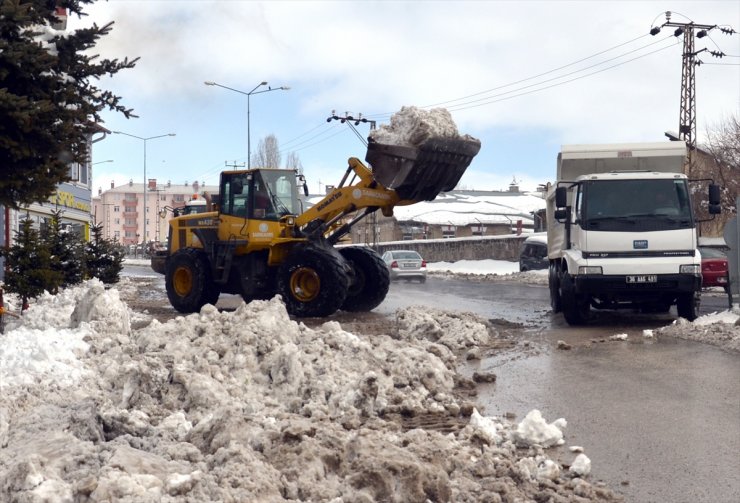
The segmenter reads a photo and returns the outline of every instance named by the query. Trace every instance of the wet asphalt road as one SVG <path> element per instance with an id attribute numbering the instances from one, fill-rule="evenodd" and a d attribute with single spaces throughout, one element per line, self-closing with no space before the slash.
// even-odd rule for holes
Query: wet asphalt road
<path id="1" fill-rule="evenodd" d="M 725 352 L 713 346 L 671 338 L 644 339 L 641 330 L 671 324 L 676 314 L 642 315 L 627 313 L 601 313 L 586 327 L 570 328 L 559 315 L 550 314 L 547 287 L 510 282 L 482 282 L 430 276 L 426 283 L 393 283 L 386 299 L 374 313 L 390 316 L 399 308 L 414 305 L 473 312 L 487 319 L 500 319 L 522 324 L 521 337 L 529 343 L 526 350 L 512 355 L 490 355 L 479 361 L 466 363 L 461 371 L 468 376 L 475 370 L 497 373 L 497 383 L 479 385 L 477 400 L 488 415 L 515 414 L 518 421 L 531 409 L 538 408 L 549 422 L 563 416 L 568 422 L 565 446 L 582 445 L 593 464 L 591 477 L 624 494 L 626 501 L 641 503 L 740 503 L 740 354 Z M 701 314 L 727 309 L 727 299 L 722 294 L 703 295 Z M 575 457 L 565 447 L 548 452 L 567 464 Z M 618 333 L 628 333 L 629 340 L 592 343 Z M 147 268 L 126 267 L 124 274 L 149 275 Z M 559 339 L 572 345 L 571 351 L 555 350 Z"/>
<path id="2" fill-rule="evenodd" d="M 410 304 L 423 304 L 445 309 L 463 309 L 491 318 L 525 323 L 524 337 L 534 349 L 516 357 L 495 355 L 467 365 L 463 372 L 469 376 L 474 371 L 494 372 L 498 377 L 496 383 L 479 385 L 477 400 L 489 415 L 515 414 L 518 421 L 532 409 L 538 408 L 549 422 L 563 416 L 568 421 L 564 447 L 549 453 L 568 465 L 575 456 L 566 447 L 580 444 L 592 461 L 592 480 L 601 480 L 624 495 L 626 501 L 640 503 L 739 503 L 740 495 L 740 354 L 726 352 L 713 346 L 673 338 L 645 339 L 641 331 L 671 324 L 676 314 L 642 315 L 623 312 L 600 312 L 587 327 L 570 328 L 561 316 L 550 314 L 547 287 L 506 282 L 482 282 L 429 278 L 426 284 L 394 283 L 385 303 L 378 308 L 385 313 Z M 702 296 L 702 315 L 727 309 L 727 297 L 712 292 Z M 628 340 L 591 343 L 619 333 L 628 333 Z M 573 346 L 569 352 L 555 349 L 560 339 Z"/>

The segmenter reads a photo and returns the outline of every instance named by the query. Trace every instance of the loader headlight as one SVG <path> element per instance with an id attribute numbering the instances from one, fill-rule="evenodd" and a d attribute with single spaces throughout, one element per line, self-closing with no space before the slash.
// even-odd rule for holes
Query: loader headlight
<path id="1" fill-rule="evenodd" d="M 295 224 L 295 217 L 291 216 L 290 216 L 286 218 L 285 222 L 287 226 L 294 226 Z"/>
<path id="2" fill-rule="evenodd" d="M 680 270 L 678 271 L 682 274 L 692 274 L 699 275 L 701 272 L 701 265 L 699 264 L 683 264 L 685 265 L 680 265 Z"/>
<path id="3" fill-rule="evenodd" d="M 578 275 L 599 275 L 603 274 L 602 267 L 600 266 L 579 266 L 578 271 Z"/>

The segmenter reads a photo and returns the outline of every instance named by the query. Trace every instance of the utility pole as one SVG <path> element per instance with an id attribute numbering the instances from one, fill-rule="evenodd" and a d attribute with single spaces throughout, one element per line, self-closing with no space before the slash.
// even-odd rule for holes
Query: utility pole
<path id="1" fill-rule="evenodd" d="M 239 168 L 245 168 L 247 164 L 243 163 L 238 163 L 237 161 L 233 161 L 230 165 L 227 160 L 226 162 L 225 160 L 225 167 L 227 168 L 231 167 L 233 170 L 237 170 Z"/>
<path id="2" fill-rule="evenodd" d="M 682 69 L 680 115 L 678 133 L 681 140 L 685 141 L 688 148 L 688 155 L 687 162 L 688 170 L 687 175 L 691 178 L 693 152 L 696 148 L 696 98 L 695 67 L 701 65 L 702 61 L 697 58 L 698 54 L 707 50 L 706 48 L 696 51 L 694 47 L 695 37 L 695 30 L 699 30 L 696 34 L 696 38 L 704 38 L 712 29 L 719 28 L 724 34 L 731 34 L 735 32 L 730 28 L 718 27 L 718 25 L 699 24 L 692 21 L 686 22 L 671 21 L 671 11 L 665 11 L 666 22 L 659 26 L 651 27 L 650 34 L 654 36 L 658 34 L 663 27 L 675 27 L 674 37 L 684 36 L 682 59 Z M 708 51 L 712 56 L 722 58 L 725 54 L 720 51 Z"/>

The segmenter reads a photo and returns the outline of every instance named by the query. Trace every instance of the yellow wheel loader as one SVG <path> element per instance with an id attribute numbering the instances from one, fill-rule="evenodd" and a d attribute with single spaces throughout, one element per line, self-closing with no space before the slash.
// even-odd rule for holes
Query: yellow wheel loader
<path id="1" fill-rule="evenodd" d="M 468 137 L 429 139 L 417 148 L 369 143 L 366 156 L 369 167 L 355 157 L 348 159 L 348 167 L 340 184 L 317 203 L 305 211 L 299 198 L 299 181 L 308 195 L 305 180 L 291 169 L 259 169 L 226 171 L 221 174 L 218 201 L 207 200 L 208 210 L 204 213 L 177 216 L 169 221 L 168 249 L 163 255 L 152 259 L 152 268 L 164 273 L 168 299 L 174 308 L 183 313 L 197 312 L 206 304 L 215 304 L 221 293 L 240 294 L 246 302 L 281 295 L 290 314 L 299 317 L 323 317 L 338 311 L 370 311 L 384 301 L 389 285 L 388 269 L 374 250 L 361 246 L 334 247 L 361 219 L 379 209 L 384 216 L 392 216 L 394 207 L 433 199 L 441 192 L 453 189 L 480 148 L 480 141 Z"/>

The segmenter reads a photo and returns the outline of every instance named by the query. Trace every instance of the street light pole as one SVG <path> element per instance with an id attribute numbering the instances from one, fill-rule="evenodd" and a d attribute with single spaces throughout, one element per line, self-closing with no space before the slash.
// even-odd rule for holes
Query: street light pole
<path id="1" fill-rule="evenodd" d="M 116 134 L 120 134 L 137 139 L 142 140 L 144 144 L 144 175 L 143 198 L 143 231 L 142 238 L 144 242 L 146 241 L 147 231 L 147 217 L 146 213 L 147 197 L 147 181 L 146 174 L 147 162 L 146 158 L 147 142 L 149 140 L 171 136 L 176 136 L 176 133 L 171 133 L 148 137 L 142 137 L 120 131 L 112 131 Z M 137 246 L 138 244 L 138 236 L 137 238 Z"/>
<path id="2" fill-rule="evenodd" d="M 287 86 L 282 86 L 275 88 L 267 87 L 269 88 L 257 91 L 259 87 L 268 85 L 268 82 L 264 81 L 261 82 L 250 91 L 246 92 L 222 85 L 212 81 L 205 81 L 204 84 L 210 86 L 216 86 L 224 88 L 247 96 L 247 131 L 248 141 L 247 164 L 249 170 L 251 167 L 251 143 L 250 120 L 250 99 L 251 95 L 263 93 L 280 90 L 288 90 L 291 88 Z"/>

